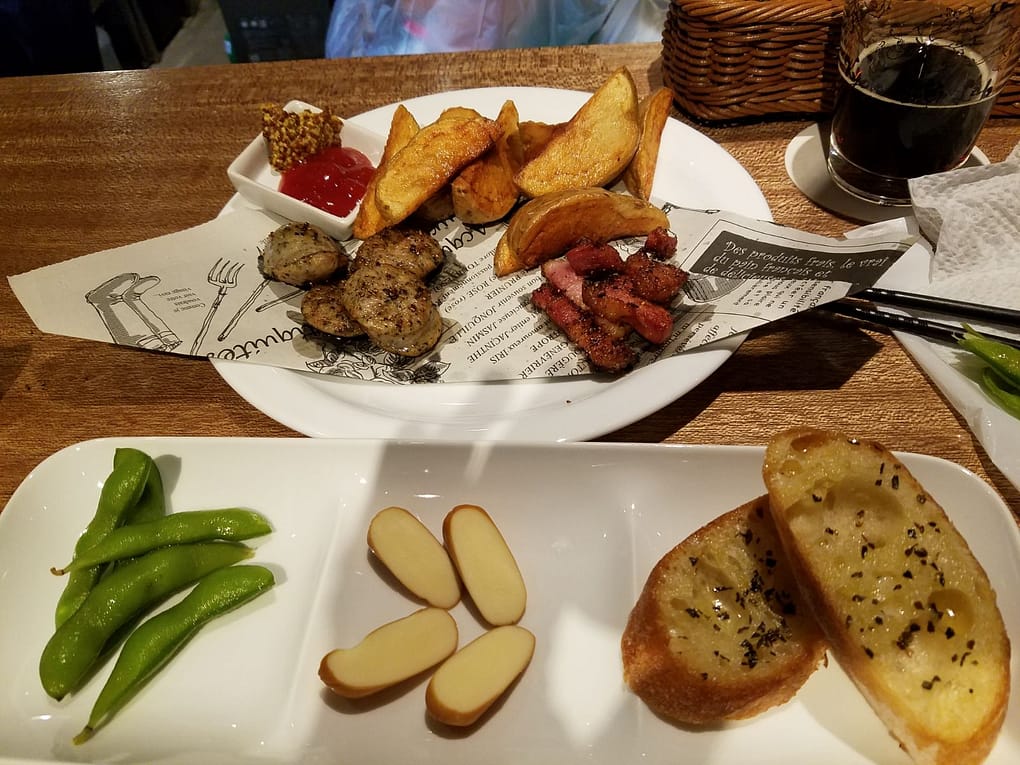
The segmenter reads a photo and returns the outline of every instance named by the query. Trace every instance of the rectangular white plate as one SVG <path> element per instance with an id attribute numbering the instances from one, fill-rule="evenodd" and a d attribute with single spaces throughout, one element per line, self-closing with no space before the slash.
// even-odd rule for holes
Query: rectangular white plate
<path id="1" fill-rule="evenodd" d="M 579 443 L 535 445 L 260 439 L 149 439 L 92 440 L 52 455 L 27 477 L 0 517 L 0 755 L 19 761 L 190 763 L 613 763 L 827 763 L 908 762 L 835 663 L 816 672 L 793 701 L 752 720 L 700 732 L 679 729 L 653 716 L 623 685 L 618 644 L 626 619 L 651 567 L 664 553 L 704 522 L 763 492 L 760 448 Z M 36 677 L 39 655 L 53 628 L 53 608 L 63 583 L 48 567 L 65 563 L 81 530 L 91 517 L 116 446 L 135 446 L 153 454 L 165 477 L 172 511 L 238 505 L 263 511 L 276 531 L 258 544 L 254 561 L 274 568 L 279 584 L 271 593 L 208 626 L 94 740 L 76 748 L 69 741 L 83 724 L 111 665 L 107 664 L 78 694 L 58 704 L 45 696 Z M 425 677 L 356 704 L 332 697 L 317 678 L 318 661 L 331 648 L 352 646 L 374 627 L 419 608 L 382 574 L 366 549 L 366 529 L 372 514 L 390 504 L 411 509 L 438 536 L 445 512 L 460 502 L 480 504 L 490 512 L 516 555 L 530 591 L 523 625 L 537 635 L 535 659 L 504 702 L 477 727 L 456 734 L 429 723 L 424 710 Z M 906 463 L 948 511 L 990 574 L 1014 645 L 1020 633 L 1020 534 L 1005 504 L 987 485 L 959 466 L 929 457 L 906 455 Z M 1013 704 L 990 763 L 1020 762 L 1020 705 Z M 483 630 L 464 604 L 453 609 L 464 644 Z M 1019 683 L 1014 660 L 1013 700 Z"/>

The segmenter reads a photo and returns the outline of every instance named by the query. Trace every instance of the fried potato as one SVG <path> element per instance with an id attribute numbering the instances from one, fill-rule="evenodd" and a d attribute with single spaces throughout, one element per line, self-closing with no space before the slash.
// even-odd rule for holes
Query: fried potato
<path id="1" fill-rule="evenodd" d="M 495 121 L 501 133 L 493 146 L 483 155 L 466 166 L 451 182 L 451 189 L 453 212 L 463 222 L 469 224 L 485 224 L 501 219 L 510 212 L 519 199 L 519 191 L 513 179 L 514 175 L 523 163 L 523 149 L 520 141 L 518 112 L 513 101 L 509 100 L 504 103 Z"/>
<path id="2" fill-rule="evenodd" d="M 377 174 L 375 201 L 387 225 L 394 225 L 404 220 L 447 184 L 456 173 L 491 147 L 499 136 L 499 129 L 495 122 L 463 108 L 444 112 L 437 120 L 418 131 L 405 146 L 380 168 Z"/>
<path id="3" fill-rule="evenodd" d="M 453 217 L 455 213 L 452 195 L 451 184 L 446 184 L 438 191 L 421 205 L 413 214 L 415 219 L 425 224 L 432 225 Z M 454 106 L 446 109 L 441 113 L 441 117 L 481 117 L 477 111 L 468 107 Z"/>
<path id="4" fill-rule="evenodd" d="M 542 151 L 551 139 L 557 129 L 562 129 L 563 123 L 555 124 L 533 121 L 520 121 L 519 126 L 519 134 L 525 162 L 530 161 Z"/>
<path id="5" fill-rule="evenodd" d="M 569 190 L 541 196 L 526 203 L 512 217 L 495 250 L 494 269 L 498 277 L 536 266 L 547 260 L 561 255 L 582 238 L 605 242 L 626 236 L 645 235 L 656 228 L 669 226 L 666 213 L 644 200 L 598 188 L 589 188 L 580 190 Z"/>
<path id="6" fill-rule="evenodd" d="M 620 68 L 611 75 L 566 124 L 556 130 L 542 151 L 522 167 L 514 179 L 523 194 L 534 197 L 566 190 L 604 186 L 619 177 L 634 155 L 639 137 L 637 92 L 633 79 L 627 68 Z"/>
<path id="7" fill-rule="evenodd" d="M 623 173 L 623 182 L 630 193 L 642 199 L 648 200 L 651 194 L 657 162 L 662 132 L 672 109 L 673 93 L 669 88 L 660 88 L 644 97 L 640 102 L 638 110 L 640 131 L 638 146 L 634 156 Z"/>
<path id="8" fill-rule="evenodd" d="M 450 185 L 447 184 L 421 205 L 413 215 L 414 219 L 430 226 L 453 217 L 454 213 L 454 208 Z"/>
<path id="9" fill-rule="evenodd" d="M 453 106 L 445 108 L 440 114 L 440 119 L 449 118 L 480 118 L 481 114 L 472 108 L 463 106 Z"/>
<path id="10" fill-rule="evenodd" d="M 353 234 L 356 238 L 364 240 L 377 233 L 388 226 L 376 202 L 375 190 L 378 178 L 385 164 L 401 149 L 408 144 L 413 136 L 419 132 L 420 125 L 410 112 L 401 104 L 396 109 L 391 119 L 390 130 L 376 172 L 368 184 L 352 228 Z"/>

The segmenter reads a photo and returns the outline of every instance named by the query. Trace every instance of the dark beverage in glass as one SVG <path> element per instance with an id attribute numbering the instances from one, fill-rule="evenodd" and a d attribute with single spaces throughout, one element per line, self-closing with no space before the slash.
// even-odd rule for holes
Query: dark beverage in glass
<path id="1" fill-rule="evenodd" d="M 848 65 L 840 65 L 841 82 L 833 118 L 829 158 L 830 171 L 834 181 L 852 193 L 881 203 L 909 204 L 908 178 L 954 169 L 966 161 L 995 101 L 991 74 L 980 56 L 962 45 L 938 39 L 891 37 L 868 46 Z"/>

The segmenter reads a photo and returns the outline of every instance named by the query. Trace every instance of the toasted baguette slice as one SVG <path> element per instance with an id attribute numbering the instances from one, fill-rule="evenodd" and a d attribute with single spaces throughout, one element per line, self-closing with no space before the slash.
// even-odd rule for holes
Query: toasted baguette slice
<path id="1" fill-rule="evenodd" d="M 833 654 L 901 745 L 917 763 L 955 765 L 981 762 L 991 749 L 1003 723 L 1010 684 L 1010 645 L 989 578 L 941 507 L 892 453 L 878 444 L 827 431 L 796 429 L 777 434 L 767 448 L 763 472 L 776 525 L 803 592 L 829 639 Z"/>
<path id="2" fill-rule="evenodd" d="M 761 497 L 725 514 L 700 529 L 671 550 L 654 567 L 630 616 L 621 643 L 626 684 L 654 711 L 673 721 L 696 725 L 749 717 L 789 700 L 824 659 L 826 647 L 819 628 L 799 601 L 797 586 L 782 555 L 780 545 L 768 511 L 767 497 Z"/>

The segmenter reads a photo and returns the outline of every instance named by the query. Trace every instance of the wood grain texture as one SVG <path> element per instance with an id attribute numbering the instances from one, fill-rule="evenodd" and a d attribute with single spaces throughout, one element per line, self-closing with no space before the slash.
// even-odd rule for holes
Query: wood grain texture
<path id="1" fill-rule="evenodd" d="M 178 230 L 212 219 L 233 194 L 225 169 L 258 130 L 258 104 L 300 98 L 350 115 L 403 99 L 450 89 L 502 85 L 535 85 L 592 91 L 618 66 L 628 66 L 642 95 L 661 84 L 660 48 L 656 43 L 342 60 L 287 62 L 8 79 L 0 80 L 0 203 L 5 229 L 0 265 L 4 276 Z M 604 437 L 610 441 L 762 444 L 779 428 L 804 424 L 838 427 L 882 441 L 892 449 L 922 452 L 953 460 L 987 478 L 1018 513 L 1020 495 L 1000 474 L 954 412 L 891 335 L 801 315 L 758 330 L 720 370 L 686 396 L 643 420 Z M 49 454 L 84 439 L 133 435 L 180 436 L 294 436 L 298 435 L 252 408 L 225 384 L 209 363 L 42 334 L 33 326 L 4 279 L 0 283 L 0 449 L 0 506 L 4 506 L 21 480 Z M 810 123 L 795 120 L 759 122 L 725 127 L 697 127 L 728 150 L 758 181 L 778 222 L 833 236 L 857 224 L 826 213 L 801 196 L 785 174 L 783 159 L 787 143 Z M 1001 160 L 1020 139 L 1020 122 L 993 120 L 979 144 L 993 161 Z"/>

